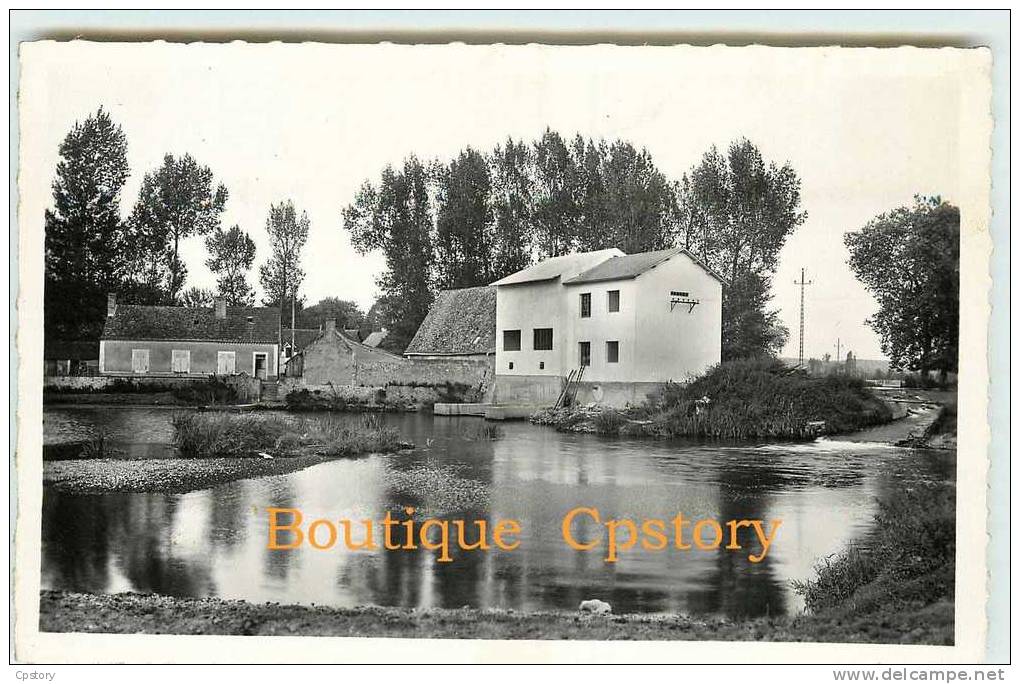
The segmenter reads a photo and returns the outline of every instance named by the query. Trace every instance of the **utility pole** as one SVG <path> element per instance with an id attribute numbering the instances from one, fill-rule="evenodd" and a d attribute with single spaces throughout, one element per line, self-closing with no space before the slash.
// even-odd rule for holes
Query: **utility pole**
<path id="1" fill-rule="evenodd" d="M 805 286 L 812 284 L 813 281 L 805 281 L 805 271 L 802 267 L 801 272 L 800 281 L 795 281 L 795 284 L 800 286 L 800 308 L 799 331 L 799 344 L 798 367 L 803 367 L 804 363 L 804 340 Z"/>

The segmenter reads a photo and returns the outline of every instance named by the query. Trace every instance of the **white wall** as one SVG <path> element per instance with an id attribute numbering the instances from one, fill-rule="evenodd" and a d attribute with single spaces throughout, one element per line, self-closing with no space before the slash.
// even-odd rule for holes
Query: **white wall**
<path id="1" fill-rule="evenodd" d="M 496 327 L 496 375 L 543 375 L 558 376 L 563 375 L 564 327 L 564 306 L 563 287 L 557 279 L 539 282 L 497 287 Z M 533 332 L 534 328 L 553 328 L 553 349 L 549 351 L 537 351 L 533 349 Z M 521 351 L 509 352 L 503 350 L 504 330 L 521 330 Z M 514 366 L 513 370 L 508 367 L 511 361 Z M 546 367 L 540 368 L 542 361 Z"/>
<path id="2" fill-rule="evenodd" d="M 633 381 L 683 381 L 702 372 L 721 360 L 721 316 L 722 284 L 685 256 L 681 254 L 645 272 L 633 280 L 638 290 L 636 297 L 636 321 L 637 353 Z M 670 294 L 672 290 L 689 292 L 690 298 L 700 300 L 691 313 L 688 306 L 679 304 L 670 311 Z"/>
<path id="3" fill-rule="evenodd" d="M 638 364 L 635 331 L 638 290 L 634 279 L 568 285 L 564 287 L 568 327 L 565 361 L 567 369 L 577 369 L 580 365 L 579 342 L 590 341 L 591 351 L 591 365 L 584 370 L 583 381 L 618 381 L 629 382 L 634 380 L 634 370 Z M 608 363 L 606 341 L 619 341 L 619 362 Z M 610 290 L 620 290 L 620 306 L 618 312 L 608 312 L 608 294 Z M 591 318 L 581 318 L 580 313 L 582 293 L 591 293 Z"/>

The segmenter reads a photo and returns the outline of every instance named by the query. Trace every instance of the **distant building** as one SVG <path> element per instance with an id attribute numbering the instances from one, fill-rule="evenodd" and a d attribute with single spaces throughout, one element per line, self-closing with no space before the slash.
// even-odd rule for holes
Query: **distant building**
<path id="1" fill-rule="evenodd" d="M 384 327 L 382 330 L 370 332 L 363 341 L 366 346 L 375 347 L 379 347 L 382 342 L 388 337 L 388 330 Z"/>
<path id="2" fill-rule="evenodd" d="M 275 308 L 255 307 L 227 307 L 223 299 L 218 298 L 211 308 L 119 304 L 114 293 L 108 297 L 107 317 L 99 346 L 99 373 L 107 375 L 142 376 L 156 377 L 226 375 L 244 374 L 265 379 L 277 377 L 279 352 L 278 340 L 279 310 Z"/>
<path id="3" fill-rule="evenodd" d="M 545 260 L 496 282 L 496 398 L 499 403 L 523 402 L 548 405 L 555 401 L 571 371 L 583 378 L 578 400 L 618 404 L 641 401 L 648 392 L 666 381 L 684 381 L 703 372 L 721 359 L 721 311 L 723 278 L 684 249 L 676 248 L 630 255 L 616 249 L 567 255 Z"/>
<path id="4" fill-rule="evenodd" d="M 406 362 L 400 357 L 380 349 L 367 346 L 337 331 L 335 320 L 327 320 L 322 331 L 287 362 L 285 372 L 287 378 L 301 378 L 303 383 L 310 386 L 332 385 L 339 386 L 352 386 L 362 384 L 361 369 L 368 366 L 375 368 L 389 364 L 397 368 Z"/>
<path id="5" fill-rule="evenodd" d="M 49 376 L 92 376 L 98 374 L 99 366 L 99 353 L 100 345 L 98 341 L 71 341 L 47 338 L 44 342 L 44 375 Z"/>
<path id="6" fill-rule="evenodd" d="M 496 289 L 493 285 L 441 291 L 405 351 L 405 357 L 422 359 L 439 358 L 450 359 L 457 358 L 476 359 L 496 355 Z"/>

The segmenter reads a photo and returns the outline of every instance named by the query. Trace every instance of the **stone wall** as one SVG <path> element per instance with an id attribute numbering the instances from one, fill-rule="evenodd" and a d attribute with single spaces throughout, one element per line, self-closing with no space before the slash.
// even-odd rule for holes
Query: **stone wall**
<path id="1" fill-rule="evenodd" d="M 523 405 L 539 407 L 550 407 L 554 405 L 562 392 L 564 382 L 563 378 L 546 376 L 516 376 L 498 375 L 496 379 L 493 394 L 493 403 L 505 405 Z M 664 383 L 640 382 L 592 382 L 582 381 L 571 385 L 571 391 L 577 404 L 594 404 L 621 408 L 627 405 L 638 405 L 644 403 L 648 395 L 661 389 Z"/>
<path id="2" fill-rule="evenodd" d="M 117 380 L 129 382 L 141 388 L 151 387 L 155 391 L 162 391 L 166 389 L 197 382 L 203 383 L 208 381 L 208 377 L 169 377 L 149 378 L 127 375 L 117 376 L 107 375 L 101 376 L 44 376 L 44 388 L 53 391 L 90 391 L 101 392 Z"/>

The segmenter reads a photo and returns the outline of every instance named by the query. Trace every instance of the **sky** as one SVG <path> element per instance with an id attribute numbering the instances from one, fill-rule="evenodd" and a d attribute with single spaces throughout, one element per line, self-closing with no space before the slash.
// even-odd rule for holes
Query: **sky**
<path id="1" fill-rule="evenodd" d="M 350 45 L 292 44 L 100 44 L 80 43 L 22 46 L 21 211 L 38 218 L 40 235 L 61 141 L 72 126 L 103 105 L 126 132 L 131 175 L 122 195 L 122 214 L 131 211 L 143 174 L 158 167 L 164 154 L 191 154 L 230 190 L 223 225 L 240 225 L 256 242 L 258 256 L 250 280 L 257 284 L 257 266 L 270 256 L 265 224 L 269 205 L 289 198 L 310 217 L 311 229 L 303 260 L 307 302 L 330 296 L 355 300 L 366 310 L 378 295 L 375 280 L 385 264 L 380 254 L 358 255 L 342 227 L 341 212 L 365 180 L 375 181 L 386 164 L 399 164 L 407 155 L 447 160 L 467 145 L 486 150 L 508 137 L 533 141 L 547 126 L 563 134 L 626 140 L 648 149 L 661 171 L 675 179 L 695 165 L 712 144 L 722 148 L 740 137 L 750 138 L 768 160 L 791 164 L 801 179 L 802 206 L 809 218 L 786 242 L 774 282 L 774 305 L 791 334 L 782 355 L 797 357 L 800 268 L 813 283 L 806 289 L 805 357 L 852 350 L 858 358 L 883 358 L 878 338 L 864 322 L 876 309 L 875 301 L 849 270 L 843 236 L 879 214 L 911 203 L 914 194 L 937 194 L 950 201 L 961 192 L 959 111 L 962 90 L 943 51 L 872 49 Z M 184 243 L 189 286 L 213 287 L 201 237 Z"/>

